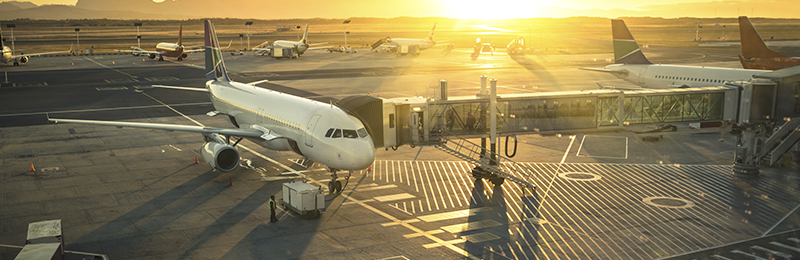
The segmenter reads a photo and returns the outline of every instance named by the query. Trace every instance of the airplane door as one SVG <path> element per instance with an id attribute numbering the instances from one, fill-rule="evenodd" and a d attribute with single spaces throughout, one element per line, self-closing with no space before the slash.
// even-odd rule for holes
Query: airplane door
<path id="1" fill-rule="evenodd" d="M 639 75 L 639 81 L 638 79 L 639 84 L 645 84 L 645 76 L 644 76 L 647 69 L 647 67 L 645 66 L 643 67 L 642 67 L 640 71 L 638 77 Z"/>
<path id="2" fill-rule="evenodd" d="M 416 143 L 419 142 L 419 114 L 416 112 L 412 111 L 409 118 L 410 118 L 410 131 L 411 139 L 412 143 Z"/>
<path id="3" fill-rule="evenodd" d="M 311 117 L 311 118 L 308 123 L 305 138 L 305 144 L 309 147 L 313 147 L 313 137 L 314 139 L 313 133 L 316 126 L 321 116 L 316 114 Z"/>

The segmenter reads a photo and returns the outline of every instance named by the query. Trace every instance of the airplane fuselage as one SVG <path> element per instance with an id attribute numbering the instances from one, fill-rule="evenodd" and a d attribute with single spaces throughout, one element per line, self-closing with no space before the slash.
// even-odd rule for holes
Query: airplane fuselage
<path id="1" fill-rule="evenodd" d="M 761 70 L 754 70 L 708 67 L 672 65 L 650 64 L 615 64 L 606 66 L 607 70 L 627 72 L 627 74 L 614 73 L 617 77 L 646 88 L 667 88 L 690 87 L 700 87 L 719 86 L 728 81 L 750 80 L 754 74 L 765 73 Z"/>
<path id="2" fill-rule="evenodd" d="M 172 57 L 182 57 L 184 53 L 184 47 L 178 44 L 161 42 L 156 45 L 156 51 L 159 52 L 163 53 L 163 56 Z"/>
<path id="3" fill-rule="evenodd" d="M 428 49 L 436 45 L 436 42 L 432 40 L 426 39 L 418 39 L 396 38 L 392 38 L 389 43 L 397 47 L 402 46 L 408 46 L 415 45 L 419 46 L 420 50 L 423 50 Z"/>
<path id="4" fill-rule="evenodd" d="M 215 108 L 241 129 L 270 130 L 268 135 L 275 139 L 250 138 L 252 141 L 268 149 L 284 151 L 293 151 L 314 161 L 340 170 L 359 170 L 367 168 L 374 160 L 374 145 L 361 121 L 335 106 L 283 93 L 235 82 L 226 82 L 208 81 L 206 85 L 210 92 L 211 100 Z M 333 133 L 340 131 L 338 136 Z"/>
<path id="5" fill-rule="evenodd" d="M 300 41 L 290 41 L 278 40 L 273 43 L 273 48 L 291 48 L 295 50 L 298 54 L 302 55 L 309 47 L 309 45 Z"/>
<path id="6" fill-rule="evenodd" d="M 12 61 L 12 51 L 7 46 L 3 46 L 2 49 L 2 62 L 4 63 L 8 63 Z"/>

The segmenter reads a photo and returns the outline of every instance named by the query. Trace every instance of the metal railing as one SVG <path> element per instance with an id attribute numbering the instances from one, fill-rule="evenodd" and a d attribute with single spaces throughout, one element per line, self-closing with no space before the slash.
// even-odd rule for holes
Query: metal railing
<path id="1" fill-rule="evenodd" d="M 447 132 L 442 132 L 439 136 L 440 143 L 436 147 L 441 150 L 469 162 L 480 165 L 484 170 L 489 171 L 504 178 L 515 182 L 525 187 L 532 188 L 536 188 L 535 180 L 537 172 L 523 165 L 505 157 L 499 155 L 481 146 Z M 496 165 L 491 165 L 488 160 L 493 154 L 495 157 Z"/>

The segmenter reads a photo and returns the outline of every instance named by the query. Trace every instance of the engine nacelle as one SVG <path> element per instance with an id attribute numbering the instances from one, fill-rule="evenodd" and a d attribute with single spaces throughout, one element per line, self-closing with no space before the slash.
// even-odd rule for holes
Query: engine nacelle
<path id="1" fill-rule="evenodd" d="M 228 172 L 238 168 L 240 157 L 237 148 L 224 143 L 214 142 L 208 142 L 203 145 L 201 152 L 204 159 L 210 167 L 223 172 Z"/>
<path id="2" fill-rule="evenodd" d="M 148 58 L 153 59 L 157 58 L 156 57 L 156 54 L 152 54 L 152 53 L 148 55 Z"/>
<path id="3" fill-rule="evenodd" d="M 23 56 L 19 58 L 19 62 L 23 64 L 29 61 L 29 57 L 27 56 Z"/>
<path id="4" fill-rule="evenodd" d="M 189 56 L 185 53 L 184 53 L 180 56 L 183 58 L 187 58 Z"/>

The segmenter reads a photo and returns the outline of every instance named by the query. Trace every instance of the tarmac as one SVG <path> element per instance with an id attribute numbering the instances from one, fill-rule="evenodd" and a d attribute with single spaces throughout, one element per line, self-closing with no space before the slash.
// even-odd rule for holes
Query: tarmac
<path id="1" fill-rule="evenodd" d="M 520 135 L 514 160 L 535 171 L 536 190 L 524 189 L 510 181 L 497 188 L 486 180 L 475 180 L 469 173 L 472 166 L 432 147 L 379 149 L 371 172 L 354 171 L 341 195 L 326 195 L 327 210 L 319 219 L 309 219 L 280 209 L 277 223 L 269 223 L 268 196 L 281 197 L 282 182 L 305 180 L 325 188 L 330 175 L 318 164 L 305 168 L 298 154 L 266 150 L 246 140 L 239 145 L 242 161 L 238 169 L 228 173 L 215 172 L 202 161 L 193 163 L 204 141 L 199 134 L 75 124 L 48 124 L 46 118 L 96 119 L 231 127 L 223 118 L 205 116 L 212 108 L 206 94 L 151 88 L 151 84 L 203 87 L 203 55 L 191 55 L 183 61 L 158 61 L 123 55 L 91 56 L 38 57 L 22 67 L 5 66 L 9 80 L 0 89 L 0 191 L 0 259 L 13 259 L 25 243 L 27 223 L 61 218 L 68 259 L 83 259 L 99 253 L 110 259 L 652 259 L 671 256 L 761 236 L 800 203 L 800 176 L 795 166 L 763 167 L 759 177 L 733 176 L 730 169 L 736 137 L 727 133 L 697 134 L 664 134 L 664 138 L 652 143 L 633 133 L 540 136 Z M 232 79 L 242 82 L 271 80 L 259 86 L 318 100 L 331 100 L 362 94 L 391 98 L 429 95 L 440 79 L 449 80 L 450 96 L 477 94 L 480 74 L 498 79 L 498 93 L 514 93 L 596 89 L 598 83 L 608 86 L 634 86 L 607 74 L 578 70 L 582 67 L 600 68 L 610 63 L 612 53 L 510 56 L 501 52 L 472 55 L 471 49 L 431 49 L 415 57 L 363 51 L 354 54 L 310 52 L 295 60 L 275 60 L 264 56 L 232 55 L 223 57 Z M 644 53 L 654 62 L 730 67 L 739 67 L 735 50 L 650 47 Z"/>

